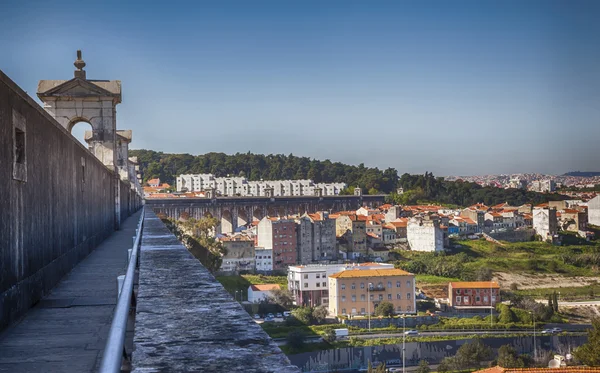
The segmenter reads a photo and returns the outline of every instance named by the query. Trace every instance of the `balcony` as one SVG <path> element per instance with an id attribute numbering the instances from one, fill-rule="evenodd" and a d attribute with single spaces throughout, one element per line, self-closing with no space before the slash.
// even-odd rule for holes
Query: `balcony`
<path id="1" fill-rule="evenodd" d="M 385 286 L 372 286 L 374 287 L 369 287 L 368 290 L 369 292 L 386 291 L 386 290 Z"/>

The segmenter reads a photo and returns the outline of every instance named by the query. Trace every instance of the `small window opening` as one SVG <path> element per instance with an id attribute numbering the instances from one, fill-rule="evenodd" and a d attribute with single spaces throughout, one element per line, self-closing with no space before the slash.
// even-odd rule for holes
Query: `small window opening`
<path id="1" fill-rule="evenodd" d="M 15 151 L 14 155 L 15 159 L 15 163 L 24 164 L 25 162 L 25 132 L 18 128 L 15 128 Z"/>

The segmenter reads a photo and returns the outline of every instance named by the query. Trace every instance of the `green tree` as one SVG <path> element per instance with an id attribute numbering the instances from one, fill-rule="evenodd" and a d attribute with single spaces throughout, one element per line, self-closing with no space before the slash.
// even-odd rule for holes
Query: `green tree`
<path id="1" fill-rule="evenodd" d="M 425 360 L 420 360 L 417 369 L 414 371 L 417 373 L 430 373 L 431 370 L 429 365 L 427 361 Z"/>
<path id="2" fill-rule="evenodd" d="M 294 331 L 289 332 L 286 338 L 287 344 L 292 348 L 297 350 L 302 348 L 304 345 L 305 341 L 305 337 L 303 333 L 301 331 L 297 330 L 292 330 Z"/>
<path id="3" fill-rule="evenodd" d="M 298 320 L 304 324 L 307 325 L 312 325 L 313 323 L 313 318 L 312 309 L 309 307 L 298 307 L 292 311 L 292 315 Z"/>
<path id="4" fill-rule="evenodd" d="M 559 311 L 558 302 L 558 296 L 556 291 L 554 291 L 553 294 L 553 308 L 555 312 L 557 312 Z"/>
<path id="5" fill-rule="evenodd" d="M 270 291 L 269 299 L 271 302 L 277 304 L 285 309 L 289 309 L 293 303 L 293 296 L 288 289 L 275 289 Z"/>
<path id="6" fill-rule="evenodd" d="M 323 323 L 325 320 L 328 314 L 328 310 L 326 306 L 318 306 L 313 309 L 312 313 L 312 317 L 315 322 L 319 324 Z"/>
<path id="7" fill-rule="evenodd" d="M 592 328 L 588 332 L 588 341 L 584 344 L 577 348 L 574 352 L 575 357 L 584 364 L 588 366 L 600 366 L 600 317 L 595 317 L 592 321 Z"/>
<path id="8" fill-rule="evenodd" d="M 377 316 L 382 316 L 389 317 L 394 315 L 394 307 L 392 303 L 386 301 L 382 301 L 375 307 L 374 311 L 374 315 Z"/>
<path id="9" fill-rule="evenodd" d="M 324 332 L 323 337 L 322 337 L 325 342 L 330 343 L 334 343 L 337 338 L 334 328 L 327 328 Z"/>
<path id="10" fill-rule="evenodd" d="M 374 368 L 371 363 L 371 361 L 368 362 L 368 367 L 367 372 L 370 373 L 386 373 L 387 370 L 385 362 L 383 362 L 376 367 Z"/>
<path id="11" fill-rule="evenodd" d="M 519 355 L 515 349 L 515 348 L 510 345 L 504 345 L 499 348 L 498 352 L 497 365 L 498 365 L 504 368 L 518 368 L 525 367 L 525 363 L 523 359 Z"/>
<path id="12" fill-rule="evenodd" d="M 470 343 L 466 343 L 459 348 L 454 358 L 454 363 L 457 370 L 469 369 L 474 367 L 479 368 L 482 361 L 490 359 L 492 352 L 490 347 L 484 344 L 478 339 L 476 339 Z"/>

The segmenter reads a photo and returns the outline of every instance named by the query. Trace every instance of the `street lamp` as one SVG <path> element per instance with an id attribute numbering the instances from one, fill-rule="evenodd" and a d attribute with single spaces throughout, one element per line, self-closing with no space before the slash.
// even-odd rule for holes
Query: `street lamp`
<path id="1" fill-rule="evenodd" d="M 532 321 L 534 329 L 533 339 L 534 345 L 534 353 L 533 357 L 534 361 L 535 361 L 537 353 L 536 346 L 536 334 L 535 321 L 535 317 L 533 312 L 532 311 L 528 312 L 532 315 Z"/>
<path id="2" fill-rule="evenodd" d="M 406 335 L 405 326 L 405 316 L 407 316 L 403 314 L 401 317 L 402 317 L 403 323 L 403 336 L 402 355 L 402 372 L 405 373 L 405 339 Z"/>
<path id="3" fill-rule="evenodd" d="M 370 309 L 371 302 L 370 301 L 370 289 L 372 285 L 372 283 L 367 283 L 367 308 L 368 326 L 369 332 L 371 331 L 371 327 L 370 318 L 371 314 Z"/>
<path id="4" fill-rule="evenodd" d="M 235 298 L 234 298 L 237 302 L 237 295 L 239 291 L 237 289 L 235 292 Z"/>

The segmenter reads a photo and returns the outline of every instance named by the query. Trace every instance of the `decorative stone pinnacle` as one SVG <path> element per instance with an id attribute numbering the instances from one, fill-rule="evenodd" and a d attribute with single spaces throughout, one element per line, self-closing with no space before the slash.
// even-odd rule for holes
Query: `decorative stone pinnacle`
<path id="1" fill-rule="evenodd" d="M 81 50 L 77 50 L 77 58 L 74 63 L 74 65 L 77 69 L 74 74 L 75 76 L 79 78 L 86 79 L 86 73 L 83 69 L 86 65 L 85 61 L 82 58 L 82 54 Z"/>

